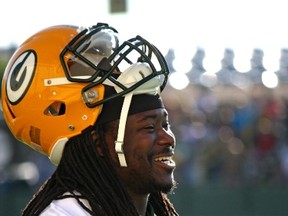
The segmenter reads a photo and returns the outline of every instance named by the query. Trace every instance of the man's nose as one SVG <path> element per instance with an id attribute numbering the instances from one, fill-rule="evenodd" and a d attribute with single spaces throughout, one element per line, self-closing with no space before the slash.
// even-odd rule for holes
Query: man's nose
<path id="1" fill-rule="evenodd" d="M 158 143 L 161 145 L 168 145 L 173 147 L 174 149 L 175 145 L 175 137 L 173 133 L 170 129 L 168 130 L 166 130 L 163 128 L 159 130 L 158 135 Z"/>

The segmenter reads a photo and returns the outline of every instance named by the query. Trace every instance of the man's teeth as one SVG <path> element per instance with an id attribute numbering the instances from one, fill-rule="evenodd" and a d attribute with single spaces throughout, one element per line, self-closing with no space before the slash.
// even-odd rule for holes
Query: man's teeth
<path id="1" fill-rule="evenodd" d="M 172 159 L 172 157 L 168 156 L 167 157 L 163 157 L 155 158 L 155 161 L 157 161 L 168 164 L 171 163 Z"/>

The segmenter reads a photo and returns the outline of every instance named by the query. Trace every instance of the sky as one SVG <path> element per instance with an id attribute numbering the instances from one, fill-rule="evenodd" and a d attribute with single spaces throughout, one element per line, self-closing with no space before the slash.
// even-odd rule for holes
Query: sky
<path id="1" fill-rule="evenodd" d="M 281 48 L 288 48 L 287 10 L 285 0 L 168 0 L 127 0 L 127 13 L 110 14 L 109 9 L 110 0 L 51 0 L 47 1 L 31 0 L 3 0 L 0 11 L 0 50 L 12 44 L 19 45 L 27 38 L 36 32 L 51 25 L 66 24 L 85 26 L 90 26 L 100 22 L 106 22 L 115 27 L 127 39 L 138 34 L 151 41 L 164 53 L 173 48 L 181 61 L 191 59 L 198 47 L 206 50 L 206 60 L 210 59 L 210 66 L 213 60 L 216 65 L 223 56 L 224 48 L 232 48 L 235 52 L 235 63 L 239 58 L 243 62 L 249 62 L 253 48 L 260 48 L 264 50 L 267 65 L 274 67 L 278 62 Z"/>

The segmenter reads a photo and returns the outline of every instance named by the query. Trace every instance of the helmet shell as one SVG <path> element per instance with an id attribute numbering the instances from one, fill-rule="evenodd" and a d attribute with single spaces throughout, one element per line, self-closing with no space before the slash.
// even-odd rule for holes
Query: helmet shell
<path id="1" fill-rule="evenodd" d="M 68 82 L 55 85 L 48 80 L 53 79 L 67 79 L 60 61 L 60 54 L 64 48 L 79 32 L 75 26 L 52 26 L 41 31 L 28 38 L 16 51 L 8 63 L 3 77 L 2 86 L 2 106 L 4 117 L 9 128 L 16 138 L 33 148 L 49 156 L 53 163 L 58 164 L 65 144 L 68 139 L 79 134 L 89 126 L 94 124 L 101 110 L 102 105 L 95 107 L 92 109 L 86 106 L 81 94 L 81 91 L 87 83 Z M 103 99 L 104 93 L 104 86 L 101 83 L 92 89 L 97 93 L 99 100 Z M 63 58 L 68 60 L 69 56 Z"/>

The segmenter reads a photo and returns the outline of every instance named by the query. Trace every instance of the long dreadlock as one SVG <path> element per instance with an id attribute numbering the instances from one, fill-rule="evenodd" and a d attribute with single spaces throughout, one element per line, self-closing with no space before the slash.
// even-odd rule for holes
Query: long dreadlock
<path id="1" fill-rule="evenodd" d="M 39 215 L 53 200 L 62 199 L 69 197 L 75 198 L 80 205 L 88 212 L 92 215 L 103 216 L 117 216 L 121 215 L 132 216 L 138 216 L 137 211 L 133 204 L 132 200 L 119 180 L 113 166 L 111 158 L 104 140 L 104 133 L 109 128 L 113 128 L 112 122 L 107 124 L 99 125 L 88 129 L 80 135 L 71 138 L 66 145 L 61 161 L 53 174 L 43 185 L 25 208 L 22 215 L 25 216 Z M 153 207 L 156 215 L 160 216 L 177 216 L 177 213 L 167 196 L 159 192 L 150 194 L 149 201 Z M 95 146 L 95 141 L 90 134 L 94 131 L 98 134 L 96 141 L 102 146 L 105 157 L 99 155 Z M 91 208 L 88 208 L 80 199 L 87 199 Z"/>

